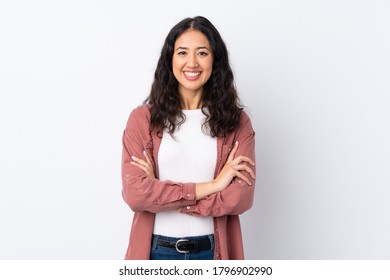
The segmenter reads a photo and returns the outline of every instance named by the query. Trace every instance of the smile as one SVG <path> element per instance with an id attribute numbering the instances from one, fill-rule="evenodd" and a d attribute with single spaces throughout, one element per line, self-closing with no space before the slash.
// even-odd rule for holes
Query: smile
<path id="1" fill-rule="evenodd" d="M 194 77 L 196 77 L 200 75 L 200 72 L 184 72 L 185 76 Z"/>

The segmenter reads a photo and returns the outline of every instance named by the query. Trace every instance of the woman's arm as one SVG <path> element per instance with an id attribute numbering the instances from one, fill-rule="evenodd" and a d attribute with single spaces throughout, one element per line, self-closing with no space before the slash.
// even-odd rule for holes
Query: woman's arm
<path id="1" fill-rule="evenodd" d="M 137 165 L 130 163 L 135 161 L 131 157 L 142 158 L 145 150 L 150 157 L 152 152 L 151 145 L 151 140 L 149 132 L 149 109 L 144 107 L 139 107 L 132 112 L 129 118 L 122 140 L 123 144 L 122 159 L 122 195 L 125 201 L 134 212 L 148 211 L 154 213 L 167 210 L 171 210 L 195 204 L 196 202 L 195 183 L 185 183 L 169 181 L 160 181 L 150 177 L 140 168 Z"/>
<path id="2" fill-rule="evenodd" d="M 200 200 L 194 205 L 187 207 L 182 207 L 181 212 L 191 215 L 200 216 L 211 216 L 238 215 L 250 209 L 253 203 L 255 180 L 255 168 L 253 168 L 253 174 L 244 169 L 240 173 L 245 176 L 250 182 L 241 178 L 236 176 L 225 189 L 208 196 Z M 255 160 L 255 132 L 254 132 L 249 118 L 246 116 L 242 123 L 236 136 L 239 144 L 235 153 L 249 158 Z M 217 177 L 222 174 L 226 166 L 227 162 Z M 247 162 L 243 164 L 249 164 Z"/>

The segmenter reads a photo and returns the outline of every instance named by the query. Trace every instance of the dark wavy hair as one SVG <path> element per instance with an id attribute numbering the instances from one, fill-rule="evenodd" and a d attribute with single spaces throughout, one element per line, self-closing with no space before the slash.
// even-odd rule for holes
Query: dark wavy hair
<path id="1" fill-rule="evenodd" d="M 200 16 L 192 18 L 187 18 L 181 21 L 172 28 L 165 40 L 155 72 L 150 94 L 144 103 L 151 105 L 151 128 L 160 131 L 167 129 L 171 136 L 176 128 L 185 121 L 185 116 L 181 110 L 181 102 L 178 90 L 178 82 L 173 73 L 172 60 L 174 52 L 174 46 L 176 41 L 179 36 L 189 29 L 194 29 L 203 33 L 207 38 L 211 46 L 214 58 L 213 60 L 212 73 L 209 79 L 203 87 L 203 93 L 202 106 L 208 108 L 208 110 L 201 109 L 206 116 L 204 125 L 208 125 L 209 133 L 212 137 L 224 135 L 234 130 L 239 126 L 240 118 L 240 114 L 242 109 L 234 82 L 233 72 L 230 66 L 227 49 L 225 44 L 218 31 L 209 20 Z"/>

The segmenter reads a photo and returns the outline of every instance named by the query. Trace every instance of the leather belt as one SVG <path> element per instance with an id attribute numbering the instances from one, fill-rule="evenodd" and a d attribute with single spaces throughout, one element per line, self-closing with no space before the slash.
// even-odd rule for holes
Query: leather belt
<path id="1" fill-rule="evenodd" d="M 209 239 L 201 240 L 196 240 L 180 239 L 175 242 L 176 241 L 172 241 L 164 240 L 159 238 L 156 243 L 161 246 L 170 248 L 174 248 L 180 253 L 186 253 L 204 250 L 210 250 L 211 248 L 211 243 Z"/>

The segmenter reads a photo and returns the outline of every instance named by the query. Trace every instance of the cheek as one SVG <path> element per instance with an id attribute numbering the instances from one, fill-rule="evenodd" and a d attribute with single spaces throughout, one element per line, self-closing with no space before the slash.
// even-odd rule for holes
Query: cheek
<path id="1" fill-rule="evenodd" d="M 180 71 L 181 68 L 179 63 L 178 62 L 178 61 L 173 60 L 172 63 L 172 69 L 175 76 L 177 76 Z"/>
<path id="2" fill-rule="evenodd" d="M 208 63 L 208 70 L 211 72 L 213 68 L 213 60 L 211 59 Z"/>
<path id="3" fill-rule="evenodd" d="M 172 61 L 172 68 L 174 71 L 177 67 L 177 62 L 174 58 Z"/>
<path id="4" fill-rule="evenodd" d="M 213 65 L 214 64 L 210 63 L 207 70 L 209 78 L 211 76 L 213 69 Z"/>
<path id="5" fill-rule="evenodd" d="M 182 63 L 181 63 L 180 59 L 176 58 L 178 57 L 173 57 L 172 61 L 172 65 L 173 69 L 177 68 L 176 69 L 180 67 Z"/>
<path id="6" fill-rule="evenodd" d="M 176 80 L 179 81 L 181 77 L 180 76 L 180 71 L 178 71 L 178 70 L 174 68 L 173 70 L 173 74 Z"/>

